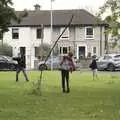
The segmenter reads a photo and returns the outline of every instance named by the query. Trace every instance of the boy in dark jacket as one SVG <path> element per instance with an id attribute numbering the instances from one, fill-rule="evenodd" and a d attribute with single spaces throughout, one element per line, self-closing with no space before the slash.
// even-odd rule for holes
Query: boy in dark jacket
<path id="1" fill-rule="evenodd" d="M 16 60 L 18 63 L 16 71 L 16 83 L 18 80 L 18 76 L 21 71 L 22 71 L 27 82 L 28 81 L 29 81 L 26 73 L 25 70 L 24 56 L 21 56 L 20 52 L 18 55 L 18 57 L 14 57 L 13 60 Z"/>
<path id="2" fill-rule="evenodd" d="M 92 62 L 89 67 L 90 67 L 93 72 L 93 79 L 94 81 L 96 77 L 98 79 L 97 67 L 96 56 L 91 57 L 93 58 Z"/>

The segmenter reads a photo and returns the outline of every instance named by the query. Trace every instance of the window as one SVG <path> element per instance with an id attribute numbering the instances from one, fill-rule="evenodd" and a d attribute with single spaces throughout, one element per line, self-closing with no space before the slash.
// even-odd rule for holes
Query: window
<path id="1" fill-rule="evenodd" d="M 65 47 L 60 47 L 59 51 L 61 55 L 62 54 L 69 54 L 67 53 L 71 51 L 71 47 L 69 46 Z"/>
<path id="2" fill-rule="evenodd" d="M 69 38 L 69 28 L 66 29 L 66 30 L 61 37 L 62 38 L 66 38 L 64 39 Z M 65 28 L 63 26 L 60 30 L 60 33 L 62 33 Z"/>
<path id="3" fill-rule="evenodd" d="M 93 47 L 93 54 L 96 54 L 96 47 Z"/>
<path id="4" fill-rule="evenodd" d="M 17 28 L 13 28 L 12 31 L 12 39 L 19 39 L 19 29 Z"/>
<path id="5" fill-rule="evenodd" d="M 120 58 L 120 55 L 115 55 L 117 56 L 113 56 L 116 58 Z"/>
<path id="6" fill-rule="evenodd" d="M 87 27 L 86 30 L 86 38 L 93 38 L 93 34 L 94 30 L 93 32 L 93 27 Z"/>
<path id="7" fill-rule="evenodd" d="M 36 34 L 37 39 L 43 38 L 42 37 L 42 29 L 38 28 L 36 32 L 37 36 Z"/>
<path id="8" fill-rule="evenodd" d="M 39 55 L 39 47 L 35 47 L 35 57 L 38 57 Z"/>
<path id="9" fill-rule="evenodd" d="M 62 52 L 62 47 L 60 47 L 60 55 Z"/>
<path id="10" fill-rule="evenodd" d="M 63 54 L 67 54 L 67 47 L 63 47 Z"/>

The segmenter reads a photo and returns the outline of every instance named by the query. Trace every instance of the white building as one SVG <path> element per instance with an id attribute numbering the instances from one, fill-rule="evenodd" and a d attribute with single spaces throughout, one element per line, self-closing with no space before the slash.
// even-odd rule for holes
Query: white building
<path id="1" fill-rule="evenodd" d="M 59 51 L 61 55 L 66 54 L 71 50 L 73 50 L 78 60 L 81 56 L 82 56 L 86 57 L 95 54 L 99 56 L 103 55 L 105 51 L 105 47 L 106 39 L 104 32 L 107 25 L 106 23 L 102 21 L 98 21 L 98 19 L 86 11 L 84 10 L 57 10 L 53 11 L 53 42 L 57 39 L 67 24 L 73 13 L 74 17 L 70 27 L 69 26 L 63 35 L 60 39 L 58 43 Z M 50 11 L 45 11 L 36 9 L 38 10 L 34 11 L 29 11 L 27 16 L 19 23 L 13 22 L 12 23 L 9 27 L 9 31 L 4 34 L 4 42 L 5 42 L 12 46 L 13 50 L 13 56 L 17 56 L 18 52 L 22 52 L 26 57 L 26 68 L 29 69 L 34 69 L 34 60 L 37 59 L 35 55 L 36 47 L 39 47 L 40 44 L 43 39 L 43 43 L 50 43 L 50 37 L 51 33 L 50 24 Z"/>

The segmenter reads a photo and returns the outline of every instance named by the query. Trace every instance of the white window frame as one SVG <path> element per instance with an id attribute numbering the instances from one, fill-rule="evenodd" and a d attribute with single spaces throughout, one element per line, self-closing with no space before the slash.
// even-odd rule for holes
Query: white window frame
<path id="1" fill-rule="evenodd" d="M 19 39 L 19 28 L 12 28 L 12 40 L 13 39 Z M 13 36 L 13 34 L 18 34 L 18 37 L 16 38 Z"/>
<path id="2" fill-rule="evenodd" d="M 77 44 L 77 54 L 76 52 L 77 56 L 77 59 L 79 59 L 79 47 L 80 47 L 84 46 L 85 48 L 85 57 L 87 57 L 88 52 L 88 48 L 86 44 L 84 43 L 82 44 Z"/>
<path id="3" fill-rule="evenodd" d="M 70 35 L 70 32 L 68 27 L 61 37 L 61 39 L 69 39 Z M 61 27 L 60 30 L 60 35 L 62 33 L 65 28 L 66 27 Z"/>
<path id="4" fill-rule="evenodd" d="M 94 30 L 93 26 L 87 26 L 89 27 L 85 27 L 85 39 L 94 39 Z M 93 30 L 93 35 L 87 35 L 87 30 L 88 28 L 92 28 Z"/>
<path id="5" fill-rule="evenodd" d="M 60 46 L 59 51 L 61 56 L 62 55 L 66 55 L 70 52 L 71 46 Z M 63 50 L 65 47 L 67 49 L 67 53 L 64 53 Z M 61 51 L 61 52 L 60 53 L 60 51 Z"/>

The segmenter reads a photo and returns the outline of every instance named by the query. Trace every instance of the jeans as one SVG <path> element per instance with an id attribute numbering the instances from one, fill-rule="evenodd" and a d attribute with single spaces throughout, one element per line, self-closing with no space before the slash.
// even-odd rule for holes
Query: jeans
<path id="1" fill-rule="evenodd" d="M 61 70 L 62 82 L 62 86 L 63 92 L 69 92 L 70 91 L 69 84 L 69 70 Z M 67 86 L 67 91 L 66 89 Z"/>
<path id="2" fill-rule="evenodd" d="M 29 81 L 26 73 L 24 68 L 20 67 L 18 67 L 16 71 L 16 81 L 18 81 L 18 77 L 20 72 L 22 71 L 24 76 L 27 82 L 28 81 Z"/>

